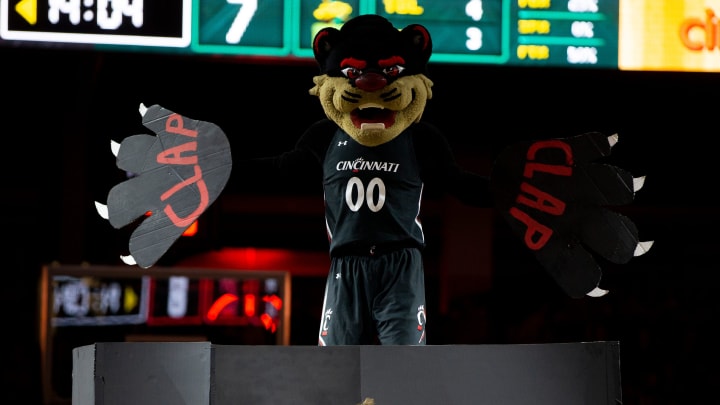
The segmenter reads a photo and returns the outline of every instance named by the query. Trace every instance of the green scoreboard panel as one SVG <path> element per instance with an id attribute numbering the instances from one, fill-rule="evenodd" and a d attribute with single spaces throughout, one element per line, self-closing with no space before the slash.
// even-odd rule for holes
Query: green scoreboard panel
<path id="1" fill-rule="evenodd" d="M 193 26 L 192 51 L 199 53 L 264 56 L 287 56 L 290 52 L 290 43 L 294 34 L 292 20 L 292 3 L 288 0 L 194 0 L 193 5 Z"/>
<path id="2" fill-rule="evenodd" d="M 318 30 L 328 26 L 341 27 L 346 20 L 361 14 L 378 14 L 387 18 L 399 29 L 416 22 L 427 27 L 433 38 L 434 49 L 431 61 L 453 63 L 565 66 L 618 68 L 618 44 L 619 0 L 353 0 L 341 1 L 319 0 L 0 0 L 0 43 L 51 42 L 105 49 L 121 49 L 143 47 L 147 51 L 270 58 L 312 58 L 312 39 Z"/>

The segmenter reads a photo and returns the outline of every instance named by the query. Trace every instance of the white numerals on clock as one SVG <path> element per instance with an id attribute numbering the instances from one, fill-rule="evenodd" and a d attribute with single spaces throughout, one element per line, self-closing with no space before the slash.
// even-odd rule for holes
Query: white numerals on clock
<path id="1" fill-rule="evenodd" d="M 60 15 L 66 15 L 70 23 L 77 26 L 82 20 L 89 21 L 95 20 L 97 24 L 101 29 L 108 30 L 116 30 L 123 24 L 123 17 L 129 17 L 133 26 L 139 29 L 143 24 L 143 0 L 48 0 L 48 19 L 50 23 L 55 24 L 60 23 Z M 92 8 L 95 3 L 96 7 L 94 14 Z M 87 10 L 82 14 L 83 7 Z"/>
<path id="2" fill-rule="evenodd" d="M 97 0 L 97 23 L 100 28 L 110 30 L 114 30 L 120 27 L 123 21 L 123 16 L 130 17 L 134 27 L 139 28 L 143 26 L 143 0 Z"/>
<path id="3" fill-rule="evenodd" d="M 74 25 L 80 24 L 81 19 L 81 13 L 80 0 L 48 0 L 48 18 L 49 22 L 55 24 L 60 21 L 60 14 L 67 14 L 70 22 Z"/>

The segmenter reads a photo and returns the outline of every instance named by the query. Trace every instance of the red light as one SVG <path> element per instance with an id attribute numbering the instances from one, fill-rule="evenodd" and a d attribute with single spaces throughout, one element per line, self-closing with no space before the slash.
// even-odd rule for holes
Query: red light
<path id="1" fill-rule="evenodd" d="M 207 319 L 211 321 L 215 321 L 218 317 L 222 310 L 230 304 L 238 300 L 238 298 L 235 294 L 226 293 L 217 299 L 208 310 L 207 315 Z"/>
<path id="2" fill-rule="evenodd" d="M 244 297 L 244 312 L 246 316 L 251 317 L 255 316 L 256 312 L 256 296 L 253 294 L 245 294 Z"/>
<path id="3" fill-rule="evenodd" d="M 266 314 L 262 314 L 260 318 L 260 319 L 264 326 L 266 330 L 269 330 L 274 333 L 277 329 L 277 326 L 270 315 Z"/>
<path id="4" fill-rule="evenodd" d="M 268 296 L 264 296 L 263 299 L 264 302 L 268 303 L 277 310 L 281 310 L 283 303 L 282 299 L 276 295 L 272 295 Z"/>
<path id="5" fill-rule="evenodd" d="M 197 233 L 198 229 L 198 223 L 196 219 L 184 232 L 183 232 L 181 236 L 189 237 L 193 236 Z"/>

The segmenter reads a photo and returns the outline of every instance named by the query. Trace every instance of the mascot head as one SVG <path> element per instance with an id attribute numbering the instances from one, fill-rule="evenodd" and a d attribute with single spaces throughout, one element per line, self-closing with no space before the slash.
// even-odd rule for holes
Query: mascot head
<path id="1" fill-rule="evenodd" d="M 419 121 L 427 102 L 431 97 L 432 82 L 425 75 L 427 64 L 432 52 L 431 38 L 426 28 L 421 25 L 413 24 L 399 30 L 383 17 L 375 15 L 361 15 L 346 22 L 339 30 L 331 27 L 325 28 L 317 33 L 313 42 L 314 54 L 322 73 L 313 79 L 315 85 L 309 93 L 318 97 L 326 115 L 359 143 L 366 146 L 377 146 L 393 139 L 412 124 Z"/>

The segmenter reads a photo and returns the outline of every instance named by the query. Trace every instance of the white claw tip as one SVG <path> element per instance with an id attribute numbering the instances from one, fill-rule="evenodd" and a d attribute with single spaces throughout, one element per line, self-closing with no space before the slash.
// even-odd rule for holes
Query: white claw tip
<path id="1" fill-rule="evenodd" d="M 615 134 L 608 136 L 608 140 L 610 147 L 613 147 L 619 140 L 619 136 L 618 134 Z"/>
<path id="2" fill-rule="evenodd" d="M 141 116 L 145 117 L 144 116 L 147 111 L 147 107 L 142 103 L 140 103 L 139 107 L 139 111 L 141 115 Z"/>
<path id="3" fill-rule="evenodd" d="M 120 143 L 117 142 L 113 140 L 111 140 L 111 151 L 115 157 L 117 157 L 120 147 Z"/>
<path id="4" fill-rule="evenodd" d="M 136 263 L 136 262 L 132 255 L 129 255 L 125 256 L 121 255 L 120 257 L 123 262 L 129 265 L 135 265 Z"/>
<path id="5" fill-rule="evenodd" d="M 96 201 L 95 204 L 96 209 L 98 213 L 102 218 L 107 220 L 109 218 L 107 206 L 104 204 L 100 203 Z"/>
<path id="6" fill-rule="evenodd" d="M 605 295 L 609 292 L 608 290 L 600 289 L 599 287 L 595 287 L 593 290 L 586 294 L 587 296 L 594 297 L 601 297 Z"/>
<path id="7" fill-rule="evenodd" d="M 645 176 L 643 176 L 639 177 L 633 178 L 633 184 L 634 192 L 636 192 L 640 190 L 644 185 L 645 180 Z"/>
<path id="8" fill-rule="evenodd" d="M 652 246 L 654 242 L 655 241 L 647 241 L 643 242 L 639 242 L 635 249 L 634 254 L 635 257 L 640 256 L 648 252 Z"/>

